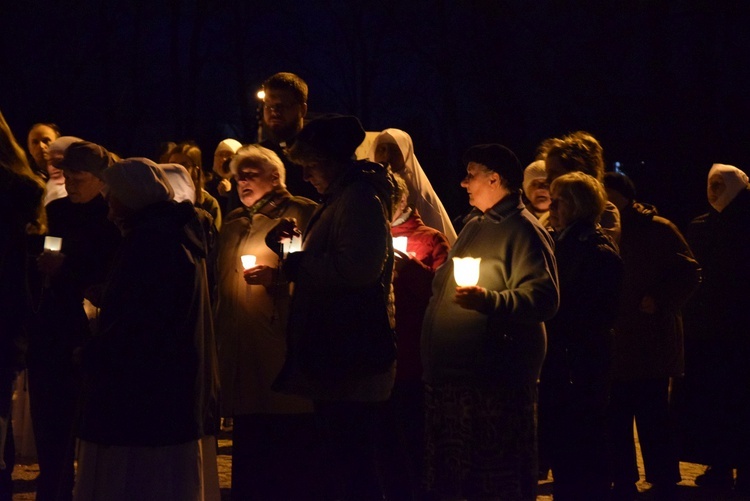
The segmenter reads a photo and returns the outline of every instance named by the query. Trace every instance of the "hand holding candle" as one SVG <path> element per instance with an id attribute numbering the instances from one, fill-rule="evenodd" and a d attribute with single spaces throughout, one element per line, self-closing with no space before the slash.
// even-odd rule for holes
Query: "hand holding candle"
<path id="1" fill-rule="evenodd" d="M 60 252 L 63 238 L 57 237 L 46 236 L 44 242 L 44 251 L 37 259 L 37 267 L 40 272 L 48 277 L 53 276 L 57 274 L 64 261 L 66 256 Z"/>
<path id="2" fill-rule="evenodd" d="M 245 282 L 249 285 L 262 285 L 266 287 L 271 287 L 275 282 L 277 269 L 266 265 L 256 265 L 244 271 L 244 276 Z"/>

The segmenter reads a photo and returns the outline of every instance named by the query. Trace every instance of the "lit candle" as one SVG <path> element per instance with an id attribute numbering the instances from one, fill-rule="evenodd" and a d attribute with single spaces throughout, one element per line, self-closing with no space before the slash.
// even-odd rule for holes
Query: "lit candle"
<path id="1" fill-rule="evenodd" d="M 44 240 L 44 248 L 46 251 L 59 252 L 61 249 L 62 238 L 50 236 L 46 236 Z"/>
<path id="2" fill-rule="evenodd" d="M 475 286 L 478 282 L 481 258 L 475 258 L 467 257 L 465 258 L 453 257 L 454 269 L 454 275 L 457 285 L 462 287 L 469 286 Z"/>
<path id="3" fill-rule="evenodd" d="M 241 261 L 244 269 L 246 270 L 251 268 L 255 266 L 256 264 L 256 256 L 254 255 L 242 255 L 241 257 Z"/>
<path id="4" fill-rule="evenodd" d="M 408 237 L 405 236 L 393 237 L 393 245 L 394 249 L 406 254 L 407 252 Z"/>

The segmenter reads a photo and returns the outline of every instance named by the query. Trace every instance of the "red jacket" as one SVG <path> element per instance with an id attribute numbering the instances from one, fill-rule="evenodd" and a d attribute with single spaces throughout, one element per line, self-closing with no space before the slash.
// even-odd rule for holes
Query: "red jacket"
<path id="1" fill-rule="evenodd" d="M 444 263 L 447 258 L 450 246 L 445 235 L 438 231 L 425 225 L 415 209 L 407 220 L 400 224 L 391 228 L 392 237 L 406 236 L 408 238 L 407 251 L 412 258 L 396 265 L 397 272 L 394 281 L 396 331 L 397 339 L 397 371 L 396 380 L 401 381 L 421 381 L 422 369 L 420 351 L 420 339 L 423 317 L 431 295 L 431 285 L 435 270 Z"/>

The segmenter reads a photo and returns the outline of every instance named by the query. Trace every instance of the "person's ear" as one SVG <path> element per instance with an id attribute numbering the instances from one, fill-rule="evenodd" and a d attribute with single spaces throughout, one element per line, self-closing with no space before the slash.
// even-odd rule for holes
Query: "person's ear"
<path id="1" fill-rule="evenodd" d="M 502 186 L 502 179 L 500 175 L 496 172 L 495 173 L 494 170 L 490 176 L 490 184 L 494 187 L 498 187 Z"/>
<path id="2" fill-rule="evenodd" d="M 301 106 L 301 115 L 303 118 L 305 117 L 307 113 L 308 107 L 307 103 L 303 103 Z"/>

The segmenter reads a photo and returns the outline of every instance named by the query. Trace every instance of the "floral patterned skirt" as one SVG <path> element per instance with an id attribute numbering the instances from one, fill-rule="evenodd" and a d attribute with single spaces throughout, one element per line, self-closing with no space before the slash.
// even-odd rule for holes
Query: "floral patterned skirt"
<path id="1" fill-rule="evenodd" d="M 491 389 L 457 385 L 427 386 L 425 398 L 426 410 L 425 442 L 426 446 L 425 469 L 425 486 L 429 498 L 444 499 L 476 499 L 535 500 L 537 483 L 537 448 L 535 402 L 535 388 L 507 389 Z"/>

